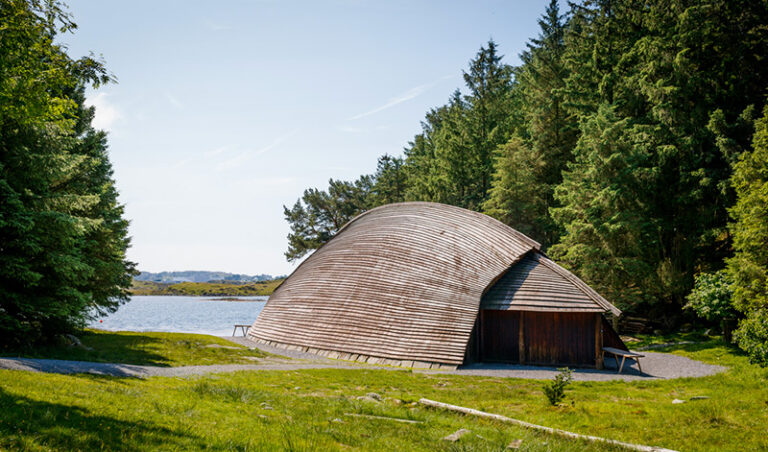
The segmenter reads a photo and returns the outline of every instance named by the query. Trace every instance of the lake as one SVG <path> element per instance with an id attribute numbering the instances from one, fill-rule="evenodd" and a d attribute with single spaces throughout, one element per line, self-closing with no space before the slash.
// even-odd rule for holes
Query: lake
<path id="1" fill-rule="evenodd" d="M 117 312 L 95 319 L 88 327 L 114 331 L 152 331 L 198 333 L 221 336 L 232 334 L 234 324 L 252 324 L 263 308 L 268 296 L 236 297 L 239 301 L 225 301 L 234 297 L 149 296 L 132 296 L 130 301 L 121 306 Z"/>

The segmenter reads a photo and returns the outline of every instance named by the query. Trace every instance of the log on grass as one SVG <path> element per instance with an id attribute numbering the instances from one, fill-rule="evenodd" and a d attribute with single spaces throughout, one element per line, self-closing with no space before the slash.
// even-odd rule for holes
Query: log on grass
<path id="1" fill-rule="evenodd" d="M 423 405 L 447 410 L 512 424 L 539 431 L 568 438 L 608 444 L 623 447 L 630 450 L 645 452 L 676 452 L 676 451 L 664 448 L 634 444 L 600 437 L 579 434 L 530 423 L 500 415 L 444 403 L 422 398 L 418 402 Z"/>

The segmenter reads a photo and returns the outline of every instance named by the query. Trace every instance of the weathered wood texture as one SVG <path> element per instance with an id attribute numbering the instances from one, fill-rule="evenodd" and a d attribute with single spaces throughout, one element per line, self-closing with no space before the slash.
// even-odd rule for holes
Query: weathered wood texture
<path id="1" fill-rule="evenodd" d="M 521 313 L 517 311 L 493 310 L 481 310 L 481 331 L 482 337 L 481 341 L 482 347 L 480 356 L 482 361 L 487 362 L 520 362 L 520 319 Z"/>
<path id="2" fill-rule="evenodd" d="M 481 361 L 552 365 L 589 366 L 599 366 L 602 353 L 601 332 L 598 328 L 602 314 L 598 313 L 544 312 L 493 310 L 481 310 Z"/>
<path id="3" fill-rule="evenodd" d="M 462 364 L 484 291 L 501 275 L 527 253 L 540 248 L 538 243 L 490 217 L 460 208 L 435 203 L 401 203 L 387 205 L 365 212 L 351 221 L 331 240 L 305 260 L 273 294 L 249 331 L 249 337 L 273 343 L 362 355 L 391 360 Z"/>
<path id="4" fill-rule="evenodd" d="M 595 328 L 596 324 L 594 313 L 564 313 L 523 311 L 524 318 L 525 354 L 527 364 L 595 366 L 596 362 Z"/>
<path id="5" fill-rule="evenodd" d="M 620 311 L 571 273 L 561 267 L 537 251 L 529 253 L 503 275 L 496 284 L 491 287 L 482 298 L 481 309 L 530 311 L 573 312 L 611 312 L 615 315 L 619 315 Z"/>

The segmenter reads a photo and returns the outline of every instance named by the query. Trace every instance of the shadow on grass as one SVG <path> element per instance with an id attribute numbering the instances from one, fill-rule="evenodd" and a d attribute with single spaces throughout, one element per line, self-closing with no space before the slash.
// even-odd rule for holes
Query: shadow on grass
<path id="1" fill-rule="evenodd" d="M 746 356 L 746 354 L 734 344 L 725 341 L 721 338 L 715 338 L 692 343 L 672 344 L 665 346 L 660 346 L 645 350 L 651 352 L 669 353 L 677 351 L 688 352 L 698 352 L 721 348 L 725 348 L 728 352 L 730 354 L 738 356 Z"/>
<path id="2" fill-rule="evenodd" d="M 0 356 L 26 358 L 52 359 L 107 363 L 119 363 L 133 365 L 148 365 L 164 367 L 170 367 L 169 359 L 156 351 L 162 349 L 164 344 L 162 339 L 138 333 L 124 334 L 102 331 L 96 332 L 86 330 L 78 336 L 86 348 L 62 345 L 39 347 L 33 350 L 27 350 L 5 353 Z"/>
<path id="3" fill-rule="evenodd" d="M 6 448 L 24 450 L 42 448 L 49 448 L 61 450 L 139 450 L 204 448 L 205 444 L 201 439 L 188 433 L 182 433 L 140 421 L 124 421 L 94 413 L 84 408 L 34 400 L 23 396 L 10 394 L 0 387 L 0 449 Z"/>

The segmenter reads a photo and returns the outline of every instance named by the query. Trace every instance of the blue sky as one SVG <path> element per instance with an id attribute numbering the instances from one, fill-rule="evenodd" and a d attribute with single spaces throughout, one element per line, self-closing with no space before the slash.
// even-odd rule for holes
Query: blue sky
<path id="1" fill-rule="evenodd" d="M 445 103 L 453 90 L 463 86 L 461 72 L 480 47 L 493 37 L 508 63 L 515 64 L 528 39 L 538 34 L 537 18 L 544 12 L 547 1 L 317 1 L 309 2 L 267 1 L 74 1 L 66 2 L 79 28 L 74 34 L 60 37 L 75 58 L 93 52 L 102 57 L 119 82 L 89 93 L 89 102 L 97 108 L 96 126 L 109 132 L 110 154 L 134 243 L 128 254 L 144 270 L 217 270 L 244 273 L 286 274 L 295 267 L 284 259 L 289 228 L 283 217 L 283 205 L 292 205 L 307 187 L 325 188 L 329 178 L 352 179 L 374 171 L 377 157 L 385 153 L 398 155 L 418 131 L 427 110 Z"/>

